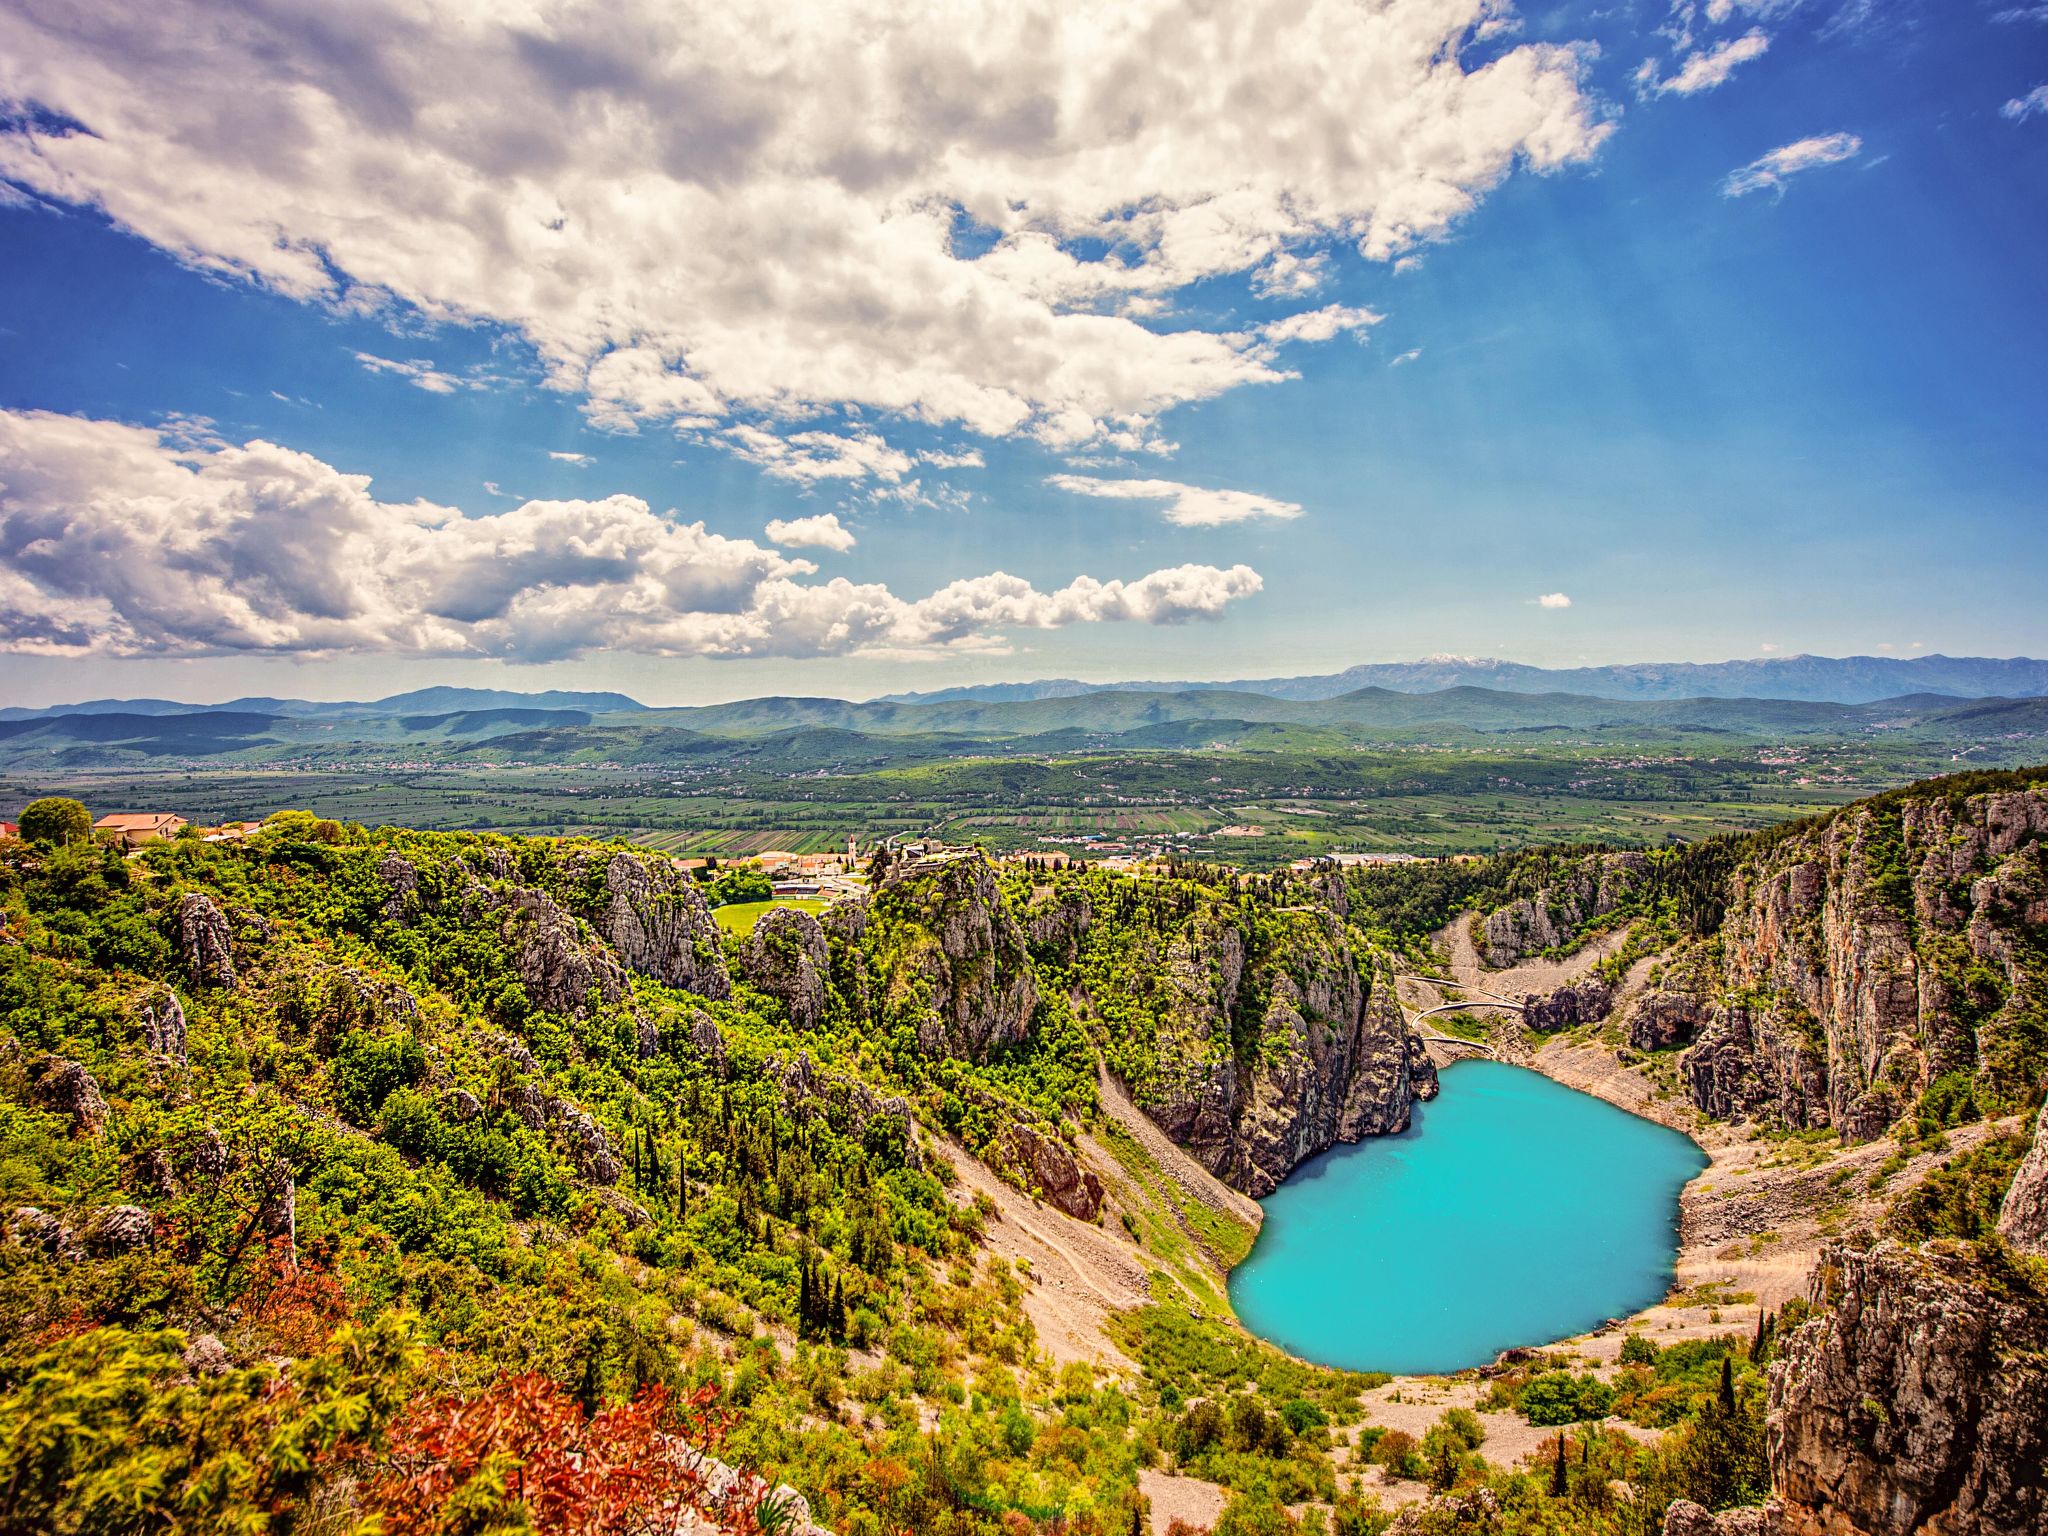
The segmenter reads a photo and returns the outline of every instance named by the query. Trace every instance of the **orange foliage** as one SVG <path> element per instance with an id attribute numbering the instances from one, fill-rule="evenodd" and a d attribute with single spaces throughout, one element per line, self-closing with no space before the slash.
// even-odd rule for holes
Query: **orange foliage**
<path id="1" fill-rule="evenodd" d="M 542 1375 L 528 1374 L 505 1379 L 475 1397 L 416 1402 L 392 1427 L 388 1461 L 362 1485 L 363 1506 L 380 1517 L 385 1536 L 447 1536 L 456 1530 L 497 1523 L 485 1515 L 522 1505 L 533 1528 L 546 1536 L 631 1536 L 675 1529 L 682 1511 L 696 1512 L 721 1531 L 750 1536 L 760 1529 L 747 1492 L 736 1498 L 710 1487 L 699 1453 L 721 1439 L 729 1418 L 712 1408 L 711 1388 L 677 1401 L 664 1388 L 650 1387 L 629 1403 L 590 1415 L 566 1392 Z M 756 1482 L 742 1475 L 732 1487 L 753 1490 Z"/>

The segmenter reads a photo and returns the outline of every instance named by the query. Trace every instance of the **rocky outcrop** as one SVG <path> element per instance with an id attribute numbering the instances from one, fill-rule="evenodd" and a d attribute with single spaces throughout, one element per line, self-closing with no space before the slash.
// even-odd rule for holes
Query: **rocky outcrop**
<path id="1" fill-rule="evenodd" d="M 2036 1119 L 2031 1145 L 2006 1195 L 1996 1228 L 2007 1245 L 2018 1252 L 2048 1258 L 2048 1103 Z"/>
<path id="2" fill-rule="evenodd" d="M 86 1251 L 96 1256 L 112 1256 L 142 1250 L 151 1246 L 154 1236 L 153 1218 L 148 1210 L 135 1205 L 123 1205 L 96 1210 L 85 1226 L 81 1240 Z"/>
<path id="3" fill-rule="evenodd" d="M 417 869 L 410 861 L 393 852 L 386 852 L 376 865 L 375 872 L 388 893 L 381 907 L 382 915 L 389 921 L 403 923 L 419 902 L 419 878 Z"/>
<path id="4" fill-rule="evenodd" d="M 885 984 L 881 1004 L 886 1016 L 910 1020 L 925 1051 L 979 1061 L 1026 1038 L 1038 997 L 1023 930 L 1001 894 L 994 871 L 984 857 L 974 854 L 894 867 L 876 897 L 878 921 L 870 924 L 869 939 L 877 941 Z"/>
<path id="5" fill-rule="evenodd" d="M 5 1234 L 8 1243 L 66 1263 L 77 1261 L 82 1252 L 72 1228 L 55 1215 L 33 1206 L 23 1206 L 16 1209 L 6 1223 Z"/>
<path id="6" fill-rule="evenodd" d="M 1522 1000 L 1524 1022 L 1530 1029 L 1548 1033 L 1595 1023 L 1607 1017 L 1613 1003 L 1613 991 L 1604 981 L 1590 976 L 1559 988 L 1547 996 L 1528 994 Z"/>
<path id="7" fill-rule="evenodd" d="M 1992 1274 L 1973 1258 L 1884 1242 L 1864 1253 L 1834 1245 L 1825 1250 L 1814 1277 L 1815 1301 L 1827 1310 L 1786 1338 L 1771 1372 L 1770 1458 L 1788 1536 L 2033 1536 L 2048 1528 L 2048 1301 L 2013 1273 Z"/>
<path id="8" fill-rule="evenodd" d="M 717 925 L 702 895 L 667 861 L 620 852 L 608 859 L 604 875 L 606 899 L 600 929 L 628 970 L 712 999 L 728 999 L 731 990 Z"/>
<path id="9" fill-rule="evenodd" d="M 1086 891 L 1067 889 L 1034 903 L 1025 913 L 1024 925 L 1033 957 L 1054 964 L 1069 964 L 1074 960 L 1093 920 L 1093 907 Z"/>
<path id="10" fill-rule="evenodd" d="M 88 1137 L 98 1136 L 105 1126 L 109 1109 L 97 1081 L 82 1065 L 55 1056 L 42 1059 L 27 1069 L 31 1101 L 38 1107 L 69 1118 L 73 1134 Z"/>
<path id="11" fill-rule="evenodd" d="M 1819 1128 L 1830 1124 L 1826 1069 L 1821 1039 L 1810 1018 L 1778 1001 L 1747 1000 L 1727 1003 L 1713 1010 L 1707 1027 L 1681 1061 L 1693 1102 L 1708 1114 L 1726 1120 L 1762 1119 L 1793 1129 Z"/>
<path id="12" fill-rule="evenodd" d="M 506 928 L 516 970 L 534 1007 L 581 1017 L 595 1004 L 609 1006 L 617 1003 L 628 991 L 625 973 L 610 953 L 585 940 L 575 919 L 541 891 L 522 890 L 514 894 Z"/>
<path id="13" fill-rule="evenodd" d="M 1775 1500 L 1761 1507 L 1740 1508 L 1714 1513 L 1689 1500 L 1679 1498 L 1666 1509 L 1661 1536 L 1781 1536 L 1784 1531 L 1784 1511 Z"/>
<path id="14" fill-rule="evenodd" d="M 549 1134 L 582 1178 L 590 1184 L 604 1188 L 616 1184 L 623 1171 L 605 1128 L 575 1103 L 553 1096 L 532 1081 L 513 1084 L 507 1098 L 511 1110 L 528 1129 Z"/>
<path id="15" fill-rule="evenodd" d="M 742 965 L 746 978 L 753 986 L 784 1003 L 792 1027 L 808 1031 L 825 1021 L 830 963 L 825 931 L 816 915 L 797 907 L 775 907 L 760 916 L 744 947 Z"/>
<path id="16" fill-rule="evenodd" d="M 150 1054 L 182 1065 L 187 1062 L 187 1023 L 182 1005 L 175 994 L 167 990 L 159 996 L 144 1004 L 139 1021 L 145 1048 Z"/>
<path id="17" fill-rule="evenodd" d="M 879 1095 L 858 1077 L 816 1069 L 807 1052 L 799 1052 L 777 1071 L 783 1102 L 798 1117 L 820 1116 L 838 1132 L 874 1146 L 873 1131 L 898 1144 L 906 1165 L 916 1168 L 924 1166 L 914 1138 L 914 1118 L 908 1101 L 900 1097 Z"/>
<path id="18" fill-rule="evenodd" d="M 1488 967 L 1505 968 L 1524 958 L 1568 945 L 1586 924 L 1615 911 L 1631 895 L 1650 867 L 1649 858 L 1641 853 L 1623 852 L 1586 856 L 1532 897 L 1518 899 L 1484 917 L 1475 938 L 1480 958 Z"/>
<path id="19" fill-rule="evenodd" d="M 1340 921 L 1331 914 L 1304 911 L 1291 917 L 1286 942 L 1252 957 L 1243 934 L 1218 914 L 1201 919 L 1168 942 L 1160 969 L 1161 993 L 1155 1013 L 1157 1080 L 1133 1086 L 1136 1099 L 1151 1117 L 1220 1179 L 1257 1197 L 1270 1192 L 1299 1163 L 1334 1144 L 1405 1128 L 1415 1100 L 1435 1095 L 1436 1072 L 1393 997 L 1391 976 L 1362 973 Z"/>
<path id="20" fill-rule="evenodd" d="M 1933 793 L 1852 807 L 1807 830 L 1771 843 L 1731 876 L 1716 997 L 1686 1063 L 1696 1103 L 1711 1114 L 1798 1126 L 1832 1125 L 1850 1140 L 1880 1135 L 1936 1076 L 1969 1073 L 1994 1097 L 2019 1098 L 2031 1089 L 2027 1022 L 2045 1003 L 2037 946 L 2027 936 L 2048 922 L 2048 875 L 2044 875 L 2042 837 L 2048 834 L 2048 790 L 2039 787 L 1962 797 Z"/>
<path id="21" fill-rule="evenodd" d="M 1102 1183 L 1094 1171 L 1084 1168 L 1064 1142 L 1018 1120 L 1004 1128 L 988 1161 L 1020 1173 L 1048 1204 L 1070 1216 L 1093 1222 L 1101 1213 L 1104 1194 Z"/>
<path id="22" fill-rule="evenodd" d="M 231 932 L 226 916 L 207 894 L 192 891 L 182 898 L 178 907 L 178 919 L 180 950 L 189 978 L 195 987 L 233 987 L 236 980 L 236 970 L 231 947 Z"/>

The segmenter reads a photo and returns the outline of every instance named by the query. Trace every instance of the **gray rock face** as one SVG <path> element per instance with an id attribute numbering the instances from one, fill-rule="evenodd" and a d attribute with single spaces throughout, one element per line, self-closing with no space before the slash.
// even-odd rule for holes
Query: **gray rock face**
<path id="1" fill-rule="evenodd" d="M 97 1081 L 79 1064 L 56 1057 L 47 1057 L 28 1069 L 31 1100 L 39 1107 L 70 1118 L 74 1135 L 96 1137 L 104 1128 L 109 1110 Z"/>
<path id="2" fill-rule="evenodd" d="M 1689 1500 L 1679 1499 L 1667 1508 L 1661 1536 L 1780 1536 L 1784 1529 L 1784 1510 L 1774 1501 L 1761 1507 L 1733 1509 L 1716 1514 Z"/>
<path id="3" fill-rule="evenodd" d="M 394 852 L 386 852 L 376 865 L 376 874 L 389 893 L 382 907 L 383 915 L 392 922 L 403 923 L 419 902 L 419 879 L 417 869 L 411 862 Z"/>
<path id="4" fill-rule="evenodd" d="M 575 920 L 542 891 L 522 890 L 515 894 L 507 924 L 507 940 L 512 944 L 515 967 L 533 1004 L 541 1009 L 580 1017 L 590 1010 L 593 998 L 602 1005 L 616 1004 L 628 991 L 625 974 L 611 954 L 584 941 Z"/>
<path id="5" fill-rule="evenodd" d="M 1660 1051 L 1690 1044 L 1709 1015 L 1711 1007 L 1696 995 L 1680 990 L 1655 990 L 1640 996 L 1630 1010 L 1625 1024 L 1626 1038 L 1635 1049 L 1646 1051 Z"/>
<path id="6" fill-rule="evenodd" d="M 1622 852 L 1588 857 L 1552 888 L 1509 904 L 1485 917 L 1477 938 L 1480 957 L 1489 967 L 1504 968 L 1522 959 L 1565 945 L 1584 924 L 1616 910 L 1650 868 L 1648 858 L 1640 853 Z"/>
<path id="7" fill-rule="evenodd" d="M 123 1205 L 103 1209 L 94 1213 L 84 1228 L 83 1242 L 87 1251 L 97 1256 L 111 1256 L 148 1248 L 153 1243 L 154 1225 L 150 1212 L 139 1206 Z"/>
<path id="8" fill-rule="evenodd" d="M 1059 963 L 1071 963 L 1093 920 L 1093 907 L 1085 891 L 1065 890 L 1052 899 L 1034 904 L 1025 914 L 1024 924 L 1033 956 Z"/>
<path id="9" fill-rule="evenodd" d="M 690 1015 L 688 1037 L 691 1051 L 722 1075 L 727 1067 L 727 1053 L 723 1036 L 714 1020 L 705 1011 L 697 1010 Z"/>
<path id="10" fill-rule="evenodd" d="M 2009 1190 L 2001 1210 L 1997 1230 L 2006 1243 L 2017 1252 L 2048 1258 L 2048 1104 L 2044 1104 L 2035 1126 L 2032 1142 Z"/>
<path id="11" fill-rule="evenodd" d="M 237 979 L 231 947 L 231 932 L 227 918 L 204 892 L 190 892 L 181 899 L 178 909 L 181 954 L 193 986 L 231 988 Z"/>
<path id="12" fill-rule="evenodd" d="M 616 1185 L 622 1170 L 604 1129 L 593 1117 L 565 1100 L 550 1099 L 546 1101 L 547 1113 L 568 1156 L 580 1175 L 595 1186 Z"/>
<path id="13" fill-rule="evenodd" d="M 601 923 L 602 931 L 628 970 L 712 999 L 728 999 L 731 990 L 717 925 L 701 894 L 665 860 L 653 860 L 622 852 L 612 856 L 605 868 L 605 885 L 608 897 Z"/>
<path id="14" fill-rule="evenodd" d="M 825 931 L 815 914 L 796 907 L 775 907 L 762 915 L 749 936 L 743 954 L 743 968 L 750 984 L 784 1003 L 793 1028 L 811 1030 L 823 1022 L 826 1013 L 830 962 Z"/>
<path id="15" fill-rule="evenodd" d="M 1158 1080 L 1136 1097 L 1149 1116 L 1222 1180 L 1257 1197 L 1270 1192 L 1297 1164 L 1336 1143 L 1405 1128 L 1415 1101 L 1435 1096 L 1437 1079 L 1422 1042 L 1409 1030 L 1393 994 L 1391 977 L 1362 975 L 1336 916 L 1301 914 L 1284 946 L 1249 962 L 1243 935 L 1220 919 L 1198 923 L 1168 944 L 1161 969 L 1163 988 L 1157 1016 Z M 1257 1006 L 1257 1055 L 1239 1055 L 1233 1023 Z"/>
<path id="16" fill-rule="evenodd" d="M 1606 1017 L 1612 1006 L 1613 993 L 1606 983 L 1594 977 L 1587 977 L 1576 983 L 1561 987 L 1546 997 L 1532 994 L 1523 997 L 1524 1021 L 1529 1028 L 1542 1032 L 1554 1032 L 1597 1022 Z"/>
<path id="17" fill-rule="evenodd" d="M 1995 1289 L 1968 1259 L 1885 1242 L 1865 1253 L 1830 1245 L 1815 1272 L 1815 1298 L 1828 1310 L 1789 1336 L 1771 1372 L 1769 1458 L 1791 1536 L 2035 1536 L 2048 1527 L 2048 1301 L 2008 1285 Z"/>
<path id="18" fill-rule="evenodd" d="M 1694 1103 L 1711 1115 L 1726 1120 L 1764 1119 L 1795 1129 L 1824 1127 L 1830 1123 L 1825 1062 L 1810 1026 L 1801 1018 L 1795 1028 L 1783 1011 L 1739 1003 L 1720 1006 L 1681 1062 Z"/>
<path id="19" fill-rule="evenodd" d="M 6 1224 L 6 1237 L 10 1244 L 42 1253 L 61 1262 L 75 1262 L 82 1253 L 72 1229 L 58 1217 L 33 1206 L 23 1206 L 16 1209 Z"/>
<path id="20" fill-rule="evenodd" d="M 983 856 L 957 857 L 935 866 L 918 864 L 893 868 L 876 900 L 889 904 L 897 946 L 891 952 L 883 1007 L 914 1015 L 920 1044 L 926 1051 L 977 1061 L 1026 1037 L 1038 998 L 1023 931 L 1002 896 L 993 870 Z"/>
<path id="21" fill-rule="evenodd" d="M 1760 1117 L 1791 1126 L 1833 1125 L 1848 1140 L 1881 1135 L 1936 1076 L 1962 1071 L 2002 1096 L 2026 1091 L 2013 1066 L 2048 985 L 2027 935 L 2048 923 L 2047 789 L 2032 788 L 1960 798 L 1915 797 L 1893 807 L 1859 806 L 1772 845 L 1734 873 L 1720 941 L 1724 962 L 1687 1065 L 1697 1103 L 1711 1114 Z"/>
<path id="22" fill-rule="evenodd" d="M 145 1048 L 153 1055 L 183 1064 L 187 1061 L 186 1018 L 180 1002 L 175 993 L 165 991 L 161 996 L 144 1005 L 140 1021 Z"/>
<path id="23" fill-rule="evenodd" d="M 820 1116 L 841 1133 L 865 1140 L 871 1127 L 881 1123 L 900 1140 L 907 1166 L 920 1169 L 924 1164 L 914 1138 L 914 1119 L 907 1099 L 881 1096 L 857 1077 L 817 1070 L 806 1052 L 800 1052 L 778 1071 L 783 1101 L 799 1117 Z"/>

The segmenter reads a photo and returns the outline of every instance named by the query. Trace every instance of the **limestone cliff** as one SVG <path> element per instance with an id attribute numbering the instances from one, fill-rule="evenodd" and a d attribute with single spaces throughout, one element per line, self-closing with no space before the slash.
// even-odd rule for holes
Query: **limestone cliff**
<path id="1" fill-rule="evenodd" d="M 1141 1109 L 1219 1178 L 1255 1196 L 1270 1192 L 1299 1163 L 1338 1142 L 1405 1128 L 1414 1101 L 1436 1093 L 1435 1070 L 1394 1000 L 1391 973 L 1332 910 L 1317 906 L 1262 910 L 1225 903 L 1184 887 L 1172 894 L 1122 890 L 1114 921 L 1093 923 L 1085 938 L 1095 965 L 1077 965 L 1073 993 L 1084 1014 L 1099 1014 L 1110 1064 Z M 1108 966 L 1135 998 L 1095 997 L 1088 987 Z"/>
<path id="2" fill-rule="evenodd" d="M 2048 888 L 2040 839 L 2048 829 L 2048 793 L 2038 787 L 1962 797 L 1929 792 L 1851 807 L 1819 824 L 1769 843 L 1735 871 L 1721 933 L 1719 990 L 1684 1064 L 1693 1097 L 1702 1109 L 1722 1118 L 1760 1118 L 1790 1126 L 1833 1126 L 1853 1140 L 1880 1135 L 1937 1076 L 1960 1072 L 1998 1099 L 2024 1098 L 2044 1068 L 2033 1025 L 2048 981 Z"/>
<path id="3" fill-rule="evenodd" d="M 1651 865 L 1647 855 L 1634 852 L 1590 854 L 1534 894 L 1514 901 L 1486 915 L 1475 937 L 1483 963 L 1496 968 L 1511 966 L 1519 960 L 1567 944 L 1585 924 L 1618 910 Z"/>
<path id="4" fill-rule="evenodd" d="M 1769 1450 L 1785 1533 L 1796 1536 L 2035 1536 L 2048 1526 L 2048 1303 L 2029 1278 L 1997 1260 L 1885 1242 L 1865 1252 L 1831 1246 L 1815 1273 L 1815 1299 L 1826 1311 L 1788 1337 L 1772 1373 Z"/>
<path id="5" fill-rule="evenodd" d="M 862 936 L 882 980 L 878 1004 L 885 1019 L 909 1022 L 923 1050 L 979 1061 L 1026 1038 L 1038 997 L 1024 932 L 999 887 L 993 868 L 980 854 L 898 865 L 875 893 Z"/>

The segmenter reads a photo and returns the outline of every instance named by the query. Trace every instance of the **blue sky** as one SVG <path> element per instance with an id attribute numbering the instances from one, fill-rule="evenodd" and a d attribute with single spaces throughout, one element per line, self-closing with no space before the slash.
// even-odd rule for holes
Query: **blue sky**
<path id="1" fill-rule="evenodd" d="M 365 696 L 428 683 L 621 688 L 658 703 L 784 692 L 858 694 L 1007 678 L 1268 676 L 1449 651 L 1555 664 L 1808 652 L 2042 653 L 2047 539 L 2048 6 L 1823 0 L 1495 6 L 1484 0 L 1396 0 L 1367 28 L 1347 6 L 1244 8 L 1250 39 L 1209 38 L 1166 3 L 1134 6 L 1146 28 L 941 58 L 961 83 L 935 103 L 919 20 L 863 45 L 864 89 L 824 98 L 800 85 L 845 49 L 801 12 L 773 61 L 715 49 L 671 8 L 605 8 L 543 37 L 452 9 L 431 36 L 341 35 L 288 4 L 253 6 L 246 36 L 187 6 L 109 4 L 97 29 L 15 13 L 0 26 L 0 328 L 0 635 L 8 703 L 115 694 Z M 508 118 L 497 60 L 559 94 Z M 1139 82 L 1106 104 L 1094 62 L 1122 47 Z M 1460 48 L 1448 82 L 1424 46 L 1436 34 Z M 379 46 L 442 59 L 411 72 Z"/>

